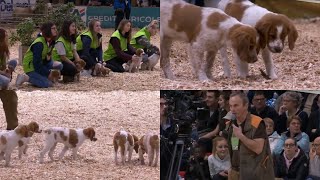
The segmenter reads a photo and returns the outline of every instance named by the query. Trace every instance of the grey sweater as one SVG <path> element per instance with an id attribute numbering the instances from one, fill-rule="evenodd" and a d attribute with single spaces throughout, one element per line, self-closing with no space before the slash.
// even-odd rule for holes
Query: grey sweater
<path id="1" fill-rule="evenodd" d="M 315 176 L 320 178 L 320 159 L 319 155 L 316 155 L 313 160 L 310 160 L 310 168 L 309 175 Z"/>

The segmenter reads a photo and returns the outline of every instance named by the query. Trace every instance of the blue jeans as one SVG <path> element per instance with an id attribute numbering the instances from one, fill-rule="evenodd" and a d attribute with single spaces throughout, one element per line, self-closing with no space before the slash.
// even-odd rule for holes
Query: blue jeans
<path id="1" fill-rule="evenodd" d="M 0 89 L 8 87 L 9 83 L 10 83 L 10 79 L 7 77 L 3 75 L 0 75 Z"/>
<path id="2" fill-rule="evenodd" d="M 40 88 L 46 88 L 51 87 L 53 86 L 53 82 L 49 80 L 47 76 L 45 75 L 43 75 L 35 71 L 33 71 L 26 74 L 29 76 L 29 82 L 33 85 Z M 61 71 L 63 67 L 63 65 L 61 64 L 55 67 L 53 65 L 53 61 L 51 61 L 44 65 L 45 66 L 49 69 L 56 69 Z"/>

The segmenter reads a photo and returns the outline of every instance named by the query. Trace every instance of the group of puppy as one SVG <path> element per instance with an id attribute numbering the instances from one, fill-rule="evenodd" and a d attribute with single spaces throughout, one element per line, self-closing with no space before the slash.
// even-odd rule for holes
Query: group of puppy
<path id="1" fill-rule="evenodd" d="M 131 160 L 133 150 L 135 150 L 135 152 L 139 154 L 139 159 L 141 163 L 141 166 L 145 164 L 143 155 L 146 153 L 148 156 L 148 165 L 156 167 L 158 162 L 159 156 L 160 147 L 159 140 L 159 136 L 155 134 L 149 133 L 148 132 L 145 136 L 144 134 L 140 139 L 136 136 L 137 135 L 131 134 L 123 130 L 120 131 L 115 133 L 113 140 L 114 152 L 115 152 L 114 156 L 116 165 L 118 165 L 118 150 L 120 150 L 121 160 L 122 165 L 124 165 L 127 158 L 128 162 L 132 161 Z"/>
<path id="2" fill-rule="evenodd" d="M 288 45 L 290 50 L 293 50 L 296 41 L 298 37 L 298 33 L 292 21 L 284 15 L 274 13 L 247 0 L 221 0 L 217 7 L 199 7 L 188 3 L 183 0 L 162 0 L 160 6 L 161 21 L 160 30 L 160 35 L 161 57 L 160 61 L 165 77 L 171 79 L 176 79 L 171 69 L 169 57 L 171 45 L 174 40 L 186 41 L 189 45 L 189 59 L 194 75 L 201 81 L 207 82 L 213 79 L 211 71 L 217 53 L 219 50 L 222 58 L 222 64 L 225 77 L 230 77 L 231 75 L 227 51 L 227 47 L 232 48 L 236 67 L 239 76 L 243 78 L 248 77 L 248 63 L 253 63 L 258 60 L 257 55 L 262 51 L 262 56 L 266 69 L 266 73 L 260 69 L 263 76 L 268 79 L 275 79 L 277 78 L 271 53 L 281 53 L 285 45 L 285 39 L 288 38 Z"/>
<path id="3" fill-rule="evenodd" d="M 19 125 L 13 130 L 4 130 L 0 131 L 0 160 L 5 159 L 5 166 L 10 166 L 11 155 L 14 149 L 18 146 L 18 156 L 21 160 L 22 154 L 26 154 L 29 142 L 34 133 L 43 133 L 45 137 L 45 143 L 40 155 L 39 162 L 44 163 L 44 156 L 48 153 L 49 158 L 54 162 L 53 154 L 56 147 L 57 143 L 62 143 L 64 146 L 59 155 L 59 160 L 61 160 L 68 149 L 72 149 L 72 155 L 73 159 L 77 159 L 77 151 L 87 138 L 91 141 L 97 141 L 95 130 L 91 127 L 83 129 L 75 129 L 60 127 L 47 128 L 46 130 L 40 130 L 38 123 L 34 122 L 31 122 L 27 125 Z M 115 152 L 115 163 L 118 164 L 117 157 L 117 152 L 119 148 L 123 165 L 125 162 L 127 152 L 128 154 L 128 160 L 130 163 L 133 149 L 138 153 L 141 164 L 144 164 L 143 154 L 147 153 L 149 158 L 149 165 L 156 166 L 158 161 L 160 148 L 159 145 L 159 137 L 150 133 L 143 136 L 140 139 L 136 136 L 122 130 L 114 135 L 113 143 Z"/>

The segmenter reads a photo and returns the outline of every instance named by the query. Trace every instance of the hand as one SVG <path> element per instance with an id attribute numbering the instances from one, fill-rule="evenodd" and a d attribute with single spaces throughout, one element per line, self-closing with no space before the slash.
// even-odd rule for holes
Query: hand
<path id="1" fill-rule="evenodd" d="M 69 61 L 68 62 L 68 63 L 74 66 L 75 67 L 77 66 L 73 63 L 75 62 Z"/>
<path id="2" fill-rule="evenodd" d="M 233 124 L 232 123 L 233 129 L 233 131 L 234 135 L 240 139 L 241 136 L 243 135 L 241 126 L 238 127 Z"/>
<path id="3" fill-rule="evenodd" d="M 283 105 L 282 105 L 279 110 L 279 115 L 280 115 L 288 109 Z"/>
<path id="4" fill-rule="evenodd" d="M 227 177 L 228 175 L 227 171 L 222 171 L 218 174 L 224 177 Z"/>
<path id="5" fill-rule="evenodd" d="M 312 131 L 310 132 L 315 133 L 317 129 L 312 129 Z"/>
<path id="6" fill-rule="evenodd" d="M 315 155 L 316 157 L 316 152 L 314 148 L 312 148 L 309 153 L 309 155 L 310 159 L 314 159 Z"/>

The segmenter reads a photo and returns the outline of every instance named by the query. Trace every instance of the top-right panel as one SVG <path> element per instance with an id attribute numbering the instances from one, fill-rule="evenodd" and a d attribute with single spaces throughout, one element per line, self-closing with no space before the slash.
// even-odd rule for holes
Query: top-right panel
<path id="1" fill-rule="evenodd" d="M 317 78 L 320 74 L 320 0 L 229 0 L 161 0 L 160 11 L 161 21 L 160 25 L 161 43 L 161 64 L 162 72 L 160 80 L 160 89 L 291 89 L 300 89 L 309 90 L 320 89 L 320 82 Z"/>

